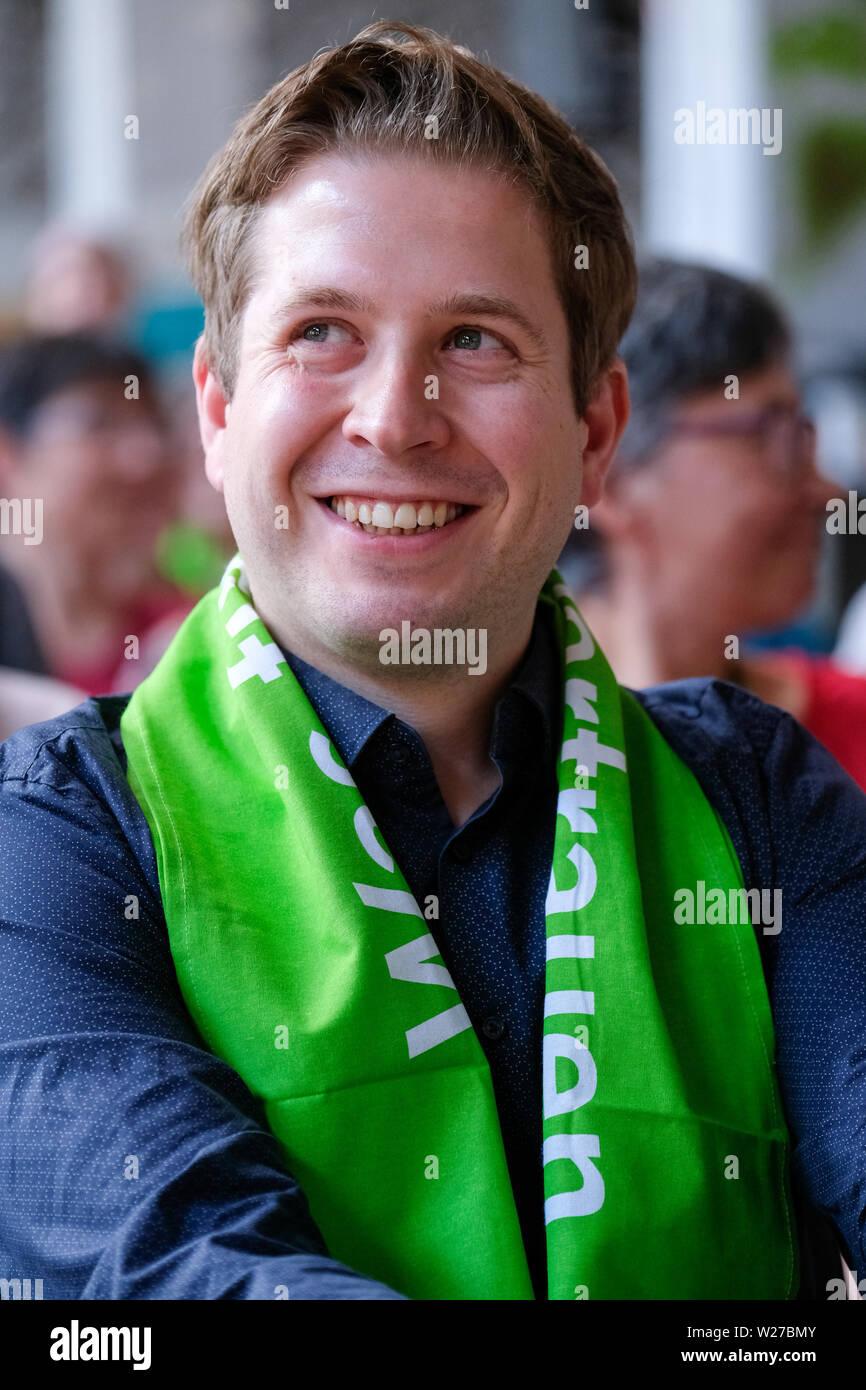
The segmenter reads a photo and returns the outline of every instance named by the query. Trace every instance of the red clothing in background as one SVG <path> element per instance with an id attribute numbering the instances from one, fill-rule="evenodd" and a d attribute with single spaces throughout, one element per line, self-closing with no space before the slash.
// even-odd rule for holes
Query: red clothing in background
<path id="1" fill-rule="evenodd" d="M 152 668 L 153 662 L 149 659 L 128 661 L 124 656 L 124 642 L 128 635 L 138 636 L 140 656 L 146 659 L 148 650 L 148 633 L 176 620 L 177 627 L 198 601 L 172 587 L 165 587 L 143 596 L 132 605 L 118 630 L 116 643 L 112 645 L 110 656 L 101 662 L 88 664 L 70 663 L 52 670 L 52 675 L 57 679 L 80 688 L 90 695 L 132 691 Z"/>
<path id="2" fill-rule="evenodd" d="M 788 649 L 763 659 L 769 662 L 777 660 L 796 673 L 806 686 L 807 702 L 799 720 L 833 755 L 859 785 L 866 791 L 866 678 L 846 671 L 827 658 L 814 658 L 798 651 Z"/>

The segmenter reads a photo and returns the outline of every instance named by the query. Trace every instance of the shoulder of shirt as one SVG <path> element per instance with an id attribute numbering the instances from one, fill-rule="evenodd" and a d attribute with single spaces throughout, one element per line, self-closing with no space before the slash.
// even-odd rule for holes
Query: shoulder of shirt
<path id="1" fill-rule="evenodd" d="M 126 758 L 119 725 L 131 693 L 90 697 L 59 716 L 21 728 L 0 744 L 0 837 L 6 816 L 20 824 L 22 816 L 32 825 L 32 836 L 55 849 L 62 843 L 57 834 L 67 820 L 71 844 L 77 844 L 75 853 L 95 864 L 103 861 L 106 842 L 100 847 L 100 835 L 109 835 L 122 855 L 131 855 L 158 904 L 159 892 L 155 849 L 147 820 L 126 777 Z"/>
<path id="2" fill-rule="evenodd" d="M 735 756 L 765 759 L 782 723 L 796 726 L 791 716 L 779 707 L 768 703 L 739 685 L 715 678 L 691 678 L 657 685 L 640 690 L 624 687 L 642 706 L 662 733 L 680 746 L 677 751 L 688 750 L 689 761 L 710 761 Z"/>
<path id="3" fill-rule="evenodd" d="M 64 713 L 19 729 L 0 744 L 0 785 L 12 790 L 16 783 L 27 783 L 30 788 L 41 784 L 56 790 L 69 791 L 89 789 L 99 797 L 112 783 L 126 782 L 125 761 L 119 727 L 120 718 L 130 698 L 130 693 L 90 697 Z"/>

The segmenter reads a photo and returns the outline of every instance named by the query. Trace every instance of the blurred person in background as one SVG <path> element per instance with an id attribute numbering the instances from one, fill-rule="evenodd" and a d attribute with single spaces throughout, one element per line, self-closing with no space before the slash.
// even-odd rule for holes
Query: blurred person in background
<path id="1" fill-rule="evenodd" d="M 29 500 L 33 516 L 41 509 L 43 537 L 10 534 L 0 535 L 0 567 L 12 575 L 22 590 L 49 675 L 90 694 L 134 688 L 158 657 L 149 636 L 157 623 L 173 632 L 191 605 L 190 599 L 158 576 L 154 553 L 160 533 L 176 513 L 179 484 L 178 469 L 171 454 L 161 407 L 145 360 L 125 346 L 89 334 L 26 337 L 0 350 L 0 497 Z"/>
<path id="2" fill-rule="evenodd" d="M 0 568 L 0 667 L 28 673 L 46 675 L 48 670 L 47 662 L 35 630 L 21 587 L 9 572 Z M 0 558 L 4 553 L 0 547 Z"/>
<path id="3" fill-rule="evenodd" d="M 845 608 L 840 623 L 833 655 L 835 662 L 850 672 L 866 675 L 866 583 L 856 590 Z"/>
<path id="4" fill-rule="evenodd" d="M 29 674 L 12 668 L 0 667 L 0 743 L 21 728 L 59 715 L 81 703 L 86 697 L 84 692 L 66 684 L 42 676 Z"/>
<path id="5" fill-rule="evenodd" d="M 84 692 L 50 679 L 44 674 L 46 666 L 21 590 L 10 574 L 0 571 L 0 742 L 27 724 L 53 717 L 81 702 Z"/>
<path id="6" fill-rule="evenodd" d="M 34 243 L 23 297 L 25 325 L 31 332 L 64 334 L 86 332 L 101 332 L 107 335 L 123 334 L 127 329 L 134 288 L 134 280 L 129 256 L 110 240 L 58 222 L 45 227 Z"/>
<path id="7" fill-rule="evenodd" d="M 620 348 L 629 373 L 631 417 L 588 529 L 574 531 L 560 563 L 591 629 L 601 643 L 620 682 L 635 688 L 702 675 L 733 682 L 792 714 L 821 741 L 862 787 L 866 785 L 866 680 L 839 669 L 833 661 L 790 649 L 739 653 L 739 638 L 783 625 L 800 613 L 813 591 L 829 499 L 838 489 L 816 469 L 813 428 L 804 415 L 792 364 L 791 332 L 780 309 L 763 288 L 707 266 L 659 259 L 642 267 L 636 311 Z"/>

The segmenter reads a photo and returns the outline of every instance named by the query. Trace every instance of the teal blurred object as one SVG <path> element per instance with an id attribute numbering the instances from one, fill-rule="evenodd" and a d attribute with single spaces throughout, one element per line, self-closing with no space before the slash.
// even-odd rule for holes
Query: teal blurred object
<path id="1" fill-rule="evenodd" d="M 173 359 L 191 359 L 195 343 L 204 326 L 204 313 L 200 301 L 191 299 L 167 298 L 169 299 L 144 301 L 136 307 L 132 317 L 131 330 L 136 345 L 150 361 L 160 365 L 171 365 Z"/>
<path id="2" fill-rule="evenodd" d="M 802 620 L 786 627 L 760 633 L 750 634 L 743 641 L 750 649 L 769 651 L 791 647 L 795 647 L 815 656 L 830 655 L 834 642 L 834 634 L 823 620 Z"/>

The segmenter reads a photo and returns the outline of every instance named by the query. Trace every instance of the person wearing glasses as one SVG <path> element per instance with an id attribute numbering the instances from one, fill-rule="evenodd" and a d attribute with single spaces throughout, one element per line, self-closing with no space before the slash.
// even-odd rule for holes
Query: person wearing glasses
<path id="1" fill-rule="evenodd" d="M 193 605 L 186 594 L 160 577 L 155 553 L 159 537 L 177 515 L 181 474 L 171 448 L 161 404 L 149 364 L 129 346 L 96 333 L 29 334 L 5 343 L 0 351 L 0 499 L 15 499 L 22 525 L 4 525 L 0 540 L 0 583 L 15 586 L 27 608 L 32 633 L 28 640 L 12 614 L 12 632 L 0 641 L 0 664 L 41 673 L 88 695 L 132 688 L 147 672 L 167 626 L 172 632 Z"/>
<path id="2" fill-rule="evenodd" d="M 629 372 L 631 416 L 588 530 L 575 531 L 560 565 L 621 683 L 638 688 L 701 675 L 731 681 L 795 716 L 831 751 L 861 786 L 866 786 L 866 680 L 793 648 L 770 653 L 742 647 L 749 634 L 783 625 L 801 611 L 813 591 L 829 499 L 839 489 L 816 468 L 814 427 L 804 412 L 792 364 L 791 332 L 782 311 L 762 287 L 705 265 L 658 259 L 642 265 L 636 311 L 619 350 Z"/>

